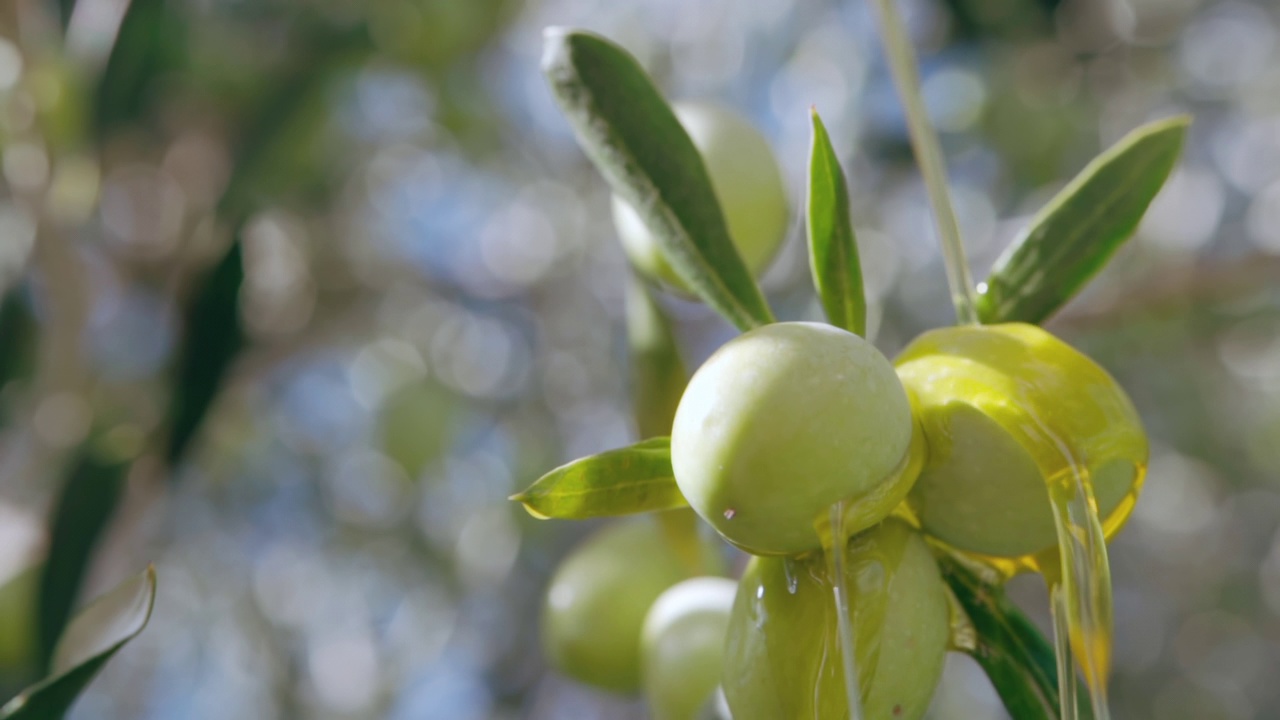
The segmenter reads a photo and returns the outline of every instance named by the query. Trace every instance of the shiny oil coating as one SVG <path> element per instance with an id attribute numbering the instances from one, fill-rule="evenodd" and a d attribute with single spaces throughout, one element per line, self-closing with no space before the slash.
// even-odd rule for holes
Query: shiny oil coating
<path id="1" fill-rule="evenodd" d="M 1148 454 L 1147 440 L 1134 407 L 1120 386 L 1092 360 L 1039 327 L 1018 323 L 954 327 L 931 331 L 917 338 L 896 360 L 898 374 L 909 391 L 928 446 L 928 458 L 908 500 L 926 532 L 959 549 L 995 558 L 1020 558 L 1042 553 L 1057 543 L 1046 482 L 1069 474 L 1071 467 L 1086 469 L 1108 537 L 1116 532 L 1128 516 L 1144 475 Z"/>
<path id="2" fill-rule="evenodd" d="M 672 463 L 678 485 L 691 506 L 729 541 L 754 554 L 794 554 L 816 549 L 822 544 L 815 525 L 838 500 L 850 504 L 845 527 L 851 534 L 882 520 L 905 496 L 913 476 L 903 472 L 913 431 L 908 398 L 887 359 L 867 341 L 849 332 L 821 323 L 774 323 L 746 333 L 723 346 L 696 372 L 678 406 L 672 435 Z"/>
<path id="3" fill-rule="evenodd" d="M 724 690 L 735 720 L 843 720 L 849 716 L 844 686 L 832 590 L 821 553 L 799 559 L 753 558 L 740 582 L 730 622 L 725 652 Z M 932 554 L 918 532 L 895 518 L 850 539 L 847 548 L 857 665 L 864 713 L 868 719 L 916 720 L 924 715 L 940 677 L 950 632 L 950 619 L 944 584 Z"/>

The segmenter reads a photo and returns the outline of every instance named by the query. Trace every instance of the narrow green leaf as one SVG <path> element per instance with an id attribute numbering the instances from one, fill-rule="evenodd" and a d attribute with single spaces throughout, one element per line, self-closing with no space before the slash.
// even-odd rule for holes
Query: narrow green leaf
<path id="1" fill-rule="evenodd" d="M 530 513 L 539 518 L 581 519 L 668 510 L 688 506 L 676 484 L 670 461 L 670 438 L 655 437 L 631 446 L 579 459 L 549 472 L 524 491 L 509 498 L 523 504 Z"/>
<path id="2" fill-rule="evenodd" d="M 670 264 L 682 280 L 710 306 L 743 331 L 774 321 L 769 307 L 733 243 L 702 158 L 666 101 L 635 58 L 617 45 L 595 34 L 561 28 L 547 29 L 542 66 L 555 97 L 574 130 L 580 144 L 616 194 L 629 202 L 660 242 Z"/>
<path id="3" fill-rule="evenodd" d="M 28 688 L 0 708 L 0 720 L 61 720 L 78 696 L 110 658 L 125 644 L 140 633 L 148 623 L 155 600 L 156 580 L 154 568 L 149 567 L 145 572 L 123 583 L 88 605 L 68 626 L 58 645 L 51 675 L 39 683 Z"/>
<path id="4" fill-rule="evenodd" d="M 631 385 L 634 413 L 641 438 L 670 435 L 675 413 L 687 382 L 687 373 L 679 354 L 670 319 L 656 301 L 648 285 L 633 277 L 629 281 L 627 297 L 627 325 L 631 364 Z"/>
<path id="5" fill-rule="evenodd" d="M 963 651 L 972 656 L 985 671 L 1010 715 L 1021 720 L 1059 720 L 1056 662 L 1053 647 L 1031 622 L 1009 601 L 1001 587 L 987 582 L 957 559 L 944 554 L 939 556 L 939 564 L 944 577 L 972 626 L 975 636 Z"/>
<path id="6" fill-rule="evenodd" d="M 1190 117 L 1180 116 L 1141 126 L 1096 158 L 1036 215 L 1025 232 L 1000 256 L 986 282 L 979 289 L 978 314 L 983 323 L 1014 322 L 1040 323 L 1053 314 L 1105 265 L 1117 248 L 1134 233 L 1142 217 L 1171 172 L 1180 153 Z"/>
<path id="7" fill-rule="evenodd" d="M 177 464 L 194 438 L 223 383 L 234 359 L 243 347 L 245 340 L 239 312 L 239 295 L 244 279 L 241 245 L 238 236 L 225 255 L 203 278 L 186 309 L 183 328 L 184 336 L 178 355 L 173 394 L 169 409 L 170 430 L 166 458 L 170 465 Z"/>
<path id="8" fill-rule="evenodd" d="M 53 510 L 49 523 L 51 537 L 48 556 L 40 582 L 38 613 L 38 632 L 41 667 L 47 672 L 52 666 L 56 647 L 66 628 L 79 595 L 85 575 L 101 538 L 114 514 L 124 487 L 127 464 L 114 458 L 107 458 L 95 450 L 91 440 L 78 454 L 74 460 Z"/>
<path id="9" fill-rule="evenodd" d="M 850 214 L 847 183 L 825 128 L 816 110 L 811 111 L 813 130 L 809 171 L 807 211 L 810 264 L 815 288 L 830 323 L 859 335 L 865 335 L 866 321 L 866 306 L 858 251 Z"/>

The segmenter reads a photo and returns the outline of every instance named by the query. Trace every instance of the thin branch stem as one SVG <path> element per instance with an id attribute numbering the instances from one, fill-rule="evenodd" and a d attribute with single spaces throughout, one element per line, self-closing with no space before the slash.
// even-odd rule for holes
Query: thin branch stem
<path id="1" fill-rule="evenodd" d="M 958 321 L 962 324 L 977 324 L 975 290 L 964 250 L 963 242 L 948 188 L 946 170 L 937 136 L 928 118 L 921 95 L 918 67 L 903 21 L 895 6 L 895 0 L 873 0 L 888 64 L 904 108 L 911 143 L 927 190 L 943 252 L 949 286 Z"/>

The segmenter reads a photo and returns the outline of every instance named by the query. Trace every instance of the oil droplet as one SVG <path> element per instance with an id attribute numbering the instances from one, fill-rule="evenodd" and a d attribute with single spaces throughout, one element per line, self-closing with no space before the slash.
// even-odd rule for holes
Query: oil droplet
<path id="1" fill-rule="evenodd" d="M 788 593 L 793 595 L 796 594 L 798 587 L 797 562 L 793 557 L 788 557 L 784 560 L 783 567 Z"/>
<path id="2" fill-rule="evenodd" d="M 726 520 L 732 520 L 736 514 L 736 510 L 732 508 L 729 508 L 724 511 L 723 515 Z"/>

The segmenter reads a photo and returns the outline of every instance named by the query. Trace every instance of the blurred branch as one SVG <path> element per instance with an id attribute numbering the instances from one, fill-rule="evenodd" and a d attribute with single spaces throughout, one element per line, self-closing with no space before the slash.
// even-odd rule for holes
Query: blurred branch
<path id="1" fill-rule="evenodd" d="M 1257 253 L 1224 262 L 1189 267 L 1184 273 L 1163 271 L 1156 277 L 1146 282 L 1127 285 L 1123 293 L 1101 302 L 1076 304 L 1050 323 L 1057 328 L 1090 331 L 1102 330 L 1126 323 L 1136 317 L 1167 315 L 1229 302 L 1263 290 L 1280 289 L 1280 257 Z"/>

